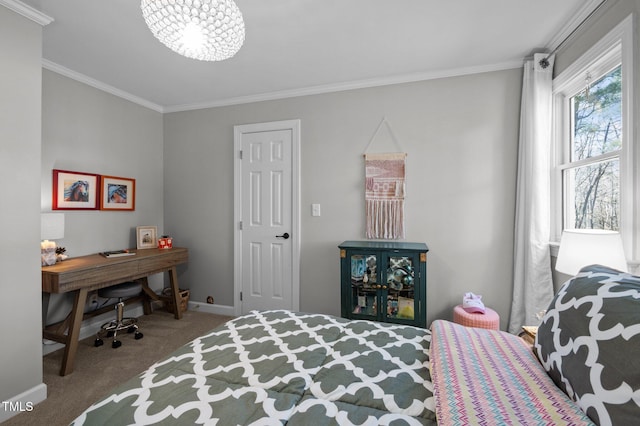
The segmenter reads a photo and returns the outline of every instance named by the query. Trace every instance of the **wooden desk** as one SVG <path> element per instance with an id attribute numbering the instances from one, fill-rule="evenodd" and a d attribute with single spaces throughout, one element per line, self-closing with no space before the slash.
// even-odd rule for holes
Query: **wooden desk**
<path id="1" fill-rule="evenodd" d="M 176 319 L 181 319 L 180 300 L 176 266 L 188 262 L 188 252 L 187 248 L 174 248 L 170 249 L 156 249 L 130 250 L 136 255 L 113 258 L 106 258 L 98 254 L 71 258 L 51 266 L 42 267 L 42 290 L 44 294 L 43 309 L 43 322 L 46 317 L 50 293 L 76 292 L 71 313 L 63 323 L 47 327 L 43 331 L 43 338 L 66 344 L 60 373 L 63 376 L 72 372 L 88 292 L 130 281 L 139 280 L 147 297 L 143 298 L 145 315 L 152 313 L 149 298 L 157 299 L 156 295 L 148 286 L 147 276 L 168 271 L 174 302 Z"/>

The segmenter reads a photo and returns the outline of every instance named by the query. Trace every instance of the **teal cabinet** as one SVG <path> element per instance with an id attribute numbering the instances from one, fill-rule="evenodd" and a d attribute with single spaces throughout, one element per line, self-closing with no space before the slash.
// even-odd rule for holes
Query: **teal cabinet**
<path id="1" fill-rule="evenodd" d="M 341 266 L 341 317 L 352 319 L 362 319 L 426 327 L 426 305 L 427 257 L 428 247 L 423 243 L 368 241 L 345 241 L 339 245 Z"/>

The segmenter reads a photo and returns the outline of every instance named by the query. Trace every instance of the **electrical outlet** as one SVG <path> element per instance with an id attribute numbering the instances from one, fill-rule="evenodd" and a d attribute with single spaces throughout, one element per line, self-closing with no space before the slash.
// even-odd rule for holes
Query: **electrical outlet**
<path id="1" fill-rule="evenodd" d="M 98 296 L 97 292 L 92 292 L 94 293 L 90 293 L 88 299 L 88 303 L 91 305 L 97 305 L 98 303 Z"/>

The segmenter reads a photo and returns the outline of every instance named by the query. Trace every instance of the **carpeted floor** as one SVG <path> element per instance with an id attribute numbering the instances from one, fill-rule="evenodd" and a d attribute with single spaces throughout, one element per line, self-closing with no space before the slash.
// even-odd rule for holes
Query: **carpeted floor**
<path id="1" fill-rule="evenodd" d="M 112 349 L 108 339 L 102 347 L 93 347 L 94 337 L 81 340 L 77 354 L 73 373 L 63 377 L 59 376 L 59 372 L 63 350 L 59 350 L 43 357 L 43 380 L 47 387 L 47 399 L 34 407 L 33 411 L 21 413 L 2 423 L 2 426 L 27 426 L 42 425 L 57 426 L 67 425 L 94 402 L 107 395 L 111 389 L 142 372 L 156 361 L 165 357 L 178 348 L 230 319 L 229 317 L 187 310 L 181 320 L 175 320 L 172 314 L 162 310 L 157 310 L 151 315 L 139 317 L 138 325 L 145 338 L 135 341 L 132 334 L 123 335 L 121 348 Z"/>

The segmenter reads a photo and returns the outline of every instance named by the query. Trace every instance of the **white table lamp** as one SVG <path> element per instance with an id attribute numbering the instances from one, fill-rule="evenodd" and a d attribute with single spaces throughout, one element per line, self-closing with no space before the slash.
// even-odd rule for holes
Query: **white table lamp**
<path id="1" fill-rule="evenodd" d="M 618 232 L 602 230 L 586 229 L 568 229 L 563 231 L 555 269 L 560 272 L 569 275 L 575 275 L 585 266 L 597 264 L 609 267 L 620 271 L 627 272 L 627 264 L 620 235 Z"/>
<path id="2" fill-rule="evenodd" d="M 64 238 L 64 232 L 65 218 L 63 213 L 41 213 L 41 256 L 42 266 L 48 266 L 56 263 L 56 244 L 53 240 Z"/>
<path id="3" fill-rule="evenodd" d="M 64 237 L 65 218 L 63 213 L 41 213 L 41 240 L 50 240 L 63 239 Z"/>

